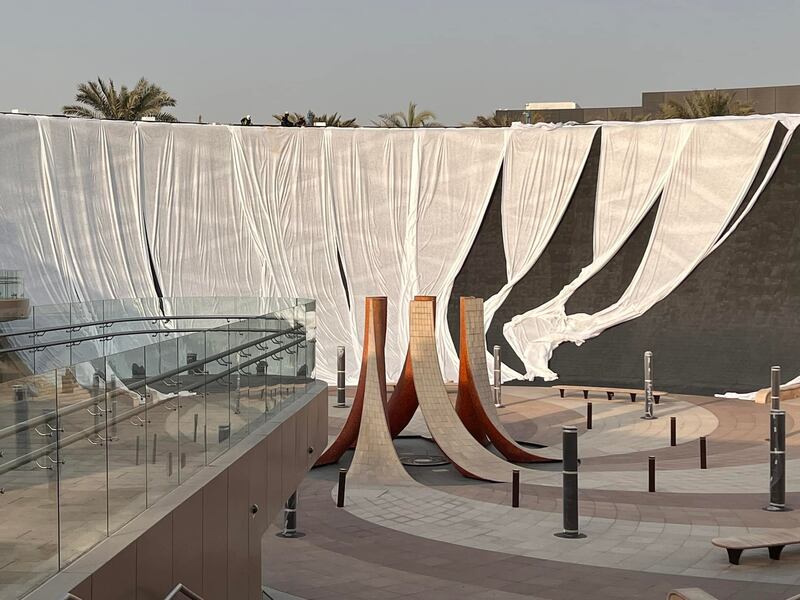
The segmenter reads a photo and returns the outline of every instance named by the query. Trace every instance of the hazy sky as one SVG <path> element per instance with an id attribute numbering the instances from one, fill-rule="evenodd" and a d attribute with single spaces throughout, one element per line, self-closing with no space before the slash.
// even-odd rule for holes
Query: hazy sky
<path id="1" fill-rule="evenodd" d="M 181 120 L 234 122 L 249 112 L 257 122 L 271 121 L 271 113 L 287 111 L 339 112 L 367 123 L 379 113 L 403 109 L 410 99 L 437 113 L 440 121 L 453 125 L 501 107 L 520 107 L 527 101 L 575 100 L 583 106 L 639 104 L 641 90 L 800 84 L 800 0 L 665 0 L 429 1 L 236 1 L 140 0 L 136 2 L 92 1 L 0 0 L 0 108 L 54 114 L 73 99 L 76 83 L 101 76 L 132 85 L 142 75 L 159 84 L 179 100 L 174 112 Z"/>

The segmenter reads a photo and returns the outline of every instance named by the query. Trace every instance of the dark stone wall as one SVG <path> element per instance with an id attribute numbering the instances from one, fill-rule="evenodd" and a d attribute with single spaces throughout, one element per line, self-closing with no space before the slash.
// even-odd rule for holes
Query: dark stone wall
<path id="1" fill-rule="evenodd" d="M 795 137 L 771 181 L 753 209 L 723 245 L 698 266 L 676 290 L 638 319 L 615 326 L 579 347 L 567 343 L 555 350 L 551 365 L 563 382 L 639 387 L 642 383 L 642 353 L 649 349 L 655 353 L 655 386 L 674 392 L 705 394 L 729 390 L 748 391 L 768 385 L 770 365 L 781 364 L 785 380 L 800 374 L 800 355 L 795 337 L 800 325 L 800 140 Z M 516 287 L 496 316 L 487 334 L 487 345 L 501 344 L 506 363 L 520 371 L 522 364 L 502 337 L 502 324 L 552 297 L 590 261 L 594 202 L 600 139 L 599 133 L 569 209 L 540 260 Z M 499 182 L 476 242 L 455 282 L 447 321 L 457 345 L 458 297 L 465 294 L 489 298 L 505 281 L 505 260 L 502 243 L 500 186 Z M 567 305 L 567 312 L 594 312 L 616 301 L 632 279 L 647 244 L 656 212 L 652 210 L 618 253 L 603 270 L 576 292 Z M 755 190 L 779 146 L 785 130 L 778 127 L 749 197 Z"/>

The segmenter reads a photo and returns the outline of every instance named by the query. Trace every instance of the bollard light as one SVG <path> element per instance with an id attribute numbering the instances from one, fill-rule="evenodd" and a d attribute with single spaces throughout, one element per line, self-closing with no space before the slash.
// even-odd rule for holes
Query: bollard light
<path id="1" fill-rule="evenodd" d="M 501 393 L 502 388 L 501 361 L 501 347 L 498 345 L 494 345 L 493 350 L 493 387 L 495 407 L 498 408 L 503 408 Z"/>
<path id="2" fill-rule="evenodd" d="M 586 536 L 579 531 L 578 480 L 577 426 L 562 426 L 562 448 L 563 468 L 562 472 L 563 518 L 563 531 L 553 534 L 557 537 L 570 539 L 585 538 Z"/>
<path id="3" fill-rule="evenodd" d="M 644 354 L 644 381 L 645 403 L 645 411 L 643 419 L 650 420 L 658 418 L 654 416 L 653 376 L 653 353 L 647 350 Z"/>
<path id="4" fill-rule="evenodd" d="M 345 393 L 345 380 L 346 350 L 344 346 L 337 346 L 337 402 L 335 406 L 338 408 L 346 408 Z"/>

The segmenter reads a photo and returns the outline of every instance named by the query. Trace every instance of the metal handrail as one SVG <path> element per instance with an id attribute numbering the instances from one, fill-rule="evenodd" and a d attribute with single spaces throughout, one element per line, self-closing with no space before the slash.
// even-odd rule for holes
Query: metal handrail
<path id="1" fill-rule="evenodd" d="M 112 332 L 108 332 L 92 336 L 58 340 L 53 340 L 31 345 L 0 349 L 0 354 L 19 352 L 31 350 L 36 351 L 43 348 L 62 345 L 74 346 L 78 345 L 82 342 L 101 340 L 105 341 L 118 336 L 141 335 L 151 335 L 179 333 L 192 333 L 216 331 L 225 331 L 220 329 L 196 328 L 182 328 L 178 329 L 148 329 L 128 331 Z M 268 329 L 235 328 L 226 331 L 249 333 L 253 332 L 276 331 L 272 329 Z"/>
<path id="2" fill-rule="evenodd" d="M 179 583 L 163 600 L 172 600 L 180 593 L 182 594 L 191 600 L 203 600 L 203 598 L 191 590 L 183 584 Z"/>
<path id="3" fill-rule="evenodd" d="M 124 317 L 120 318 L 111 318 L 103 320 L 40 328 L 19 331 L 0 333 L 0 338 L 4 338 L 27 335 L 33 335 L 63 330 L 74 330 L 87 327 L 118 323 L 145 321 L 161 321 L 166 323 L 172 320 L 189 320 L 193 319 L 202 320 L 213 320 L 217 319 L 236 320 L 254 319 L 275 318 L 268 315 L 181 315 L 172 316 L 158 315 L 156 316 Z"/>
<path id="4" fill-rule="evenodd" d="M 192 370 L 250 347 L 300 330 L 302 326 L 298 325 L 293 328 L 248 342 L 218 353 L 162 373 L 155 377 L 145 379 L 129 387 L 130 391 L 146 387 L 187 371 Z M 0 440 L 50 422 L 56 417 L 55 412 L 38 416 L 16 424 L 0 429 Z M 60 418 L 77 412 L 98 402 L 98 398 L 91 398 L 77 403 L 58 411 L 57 417 Z M 228 370 L 225 374 L 229 374 L 232 370 Z M 272 355 L 269 352 L 266 356 Z"/>
<path id="5" fill-rule="evenodd" d="M 115 416 L 102 423 L 95 425 L 39 448 L 4 464 L 0 465 L 0 476 L 23 465 L 48 455 L 58 449 L 64 448 L 74 443 L 87 438 L 108 428 L 123 422 L 147 410 L 168 402 L 171 399 L 164 399 L 160 401 L 153 400 L 149 405 L 145 404 Z M 254 358 L 236 367 L 210 377 L 206 377 L 203 382 L 187 387 L 184 391 L 194 391 L 231 374 L 242 366 L 248 366 L 263 359 L 279 353 L 286 349 L 302 343 L 304 340 L 298 339 Z M 118 390 L 119 394 L 124 394 L 126 390 Z M 155 383 L 157 379 L 149 381 Z"/>

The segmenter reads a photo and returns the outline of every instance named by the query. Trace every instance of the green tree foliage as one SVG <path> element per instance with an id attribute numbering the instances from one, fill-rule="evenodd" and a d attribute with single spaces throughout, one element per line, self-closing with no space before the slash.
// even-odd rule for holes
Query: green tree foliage
<path id="1" fill-rule="evenodd" d="M 672 118 L 693 119 L 716 116 L 739 115 L 748 115 L 754 113 L 752 105 L 737 101 L 734 94 L 717 90 L 698 91 L 686 96 L 682 102 L 671 100 L 661 105 L 660 110 L 660 117 L 668 119 Z"/>
<path id="2" fill-rule="evenodd" d="M 400 128 L 441 127 L 441 125 L 435 121 L 436 116 L 433 112 L 426 110 L 418 111 L 416 103 L 410 101 L 406 112 L 398 112 L 382 114 L 378 116 L 378 120 L 372 123 L 379 127 Z"/>
<path id="3" fill-rule="evenodd" d="M 63 113 L 68 116 L 88 118 L 99 118 L 134 121 L 147 117 L 154 117 L 157 121 L 173 122 L 177 120 L 172 114 L 162 111 L 166 107 L 174 107 L 177 101 L 159 86 L 141 78 L 131 90 L 124 85 L 117 89 L 113 81 L 98 78 L 97 82 L 91 81 L 79 84 L 75 99 L 77 104 L 63 106 Z"/>
<path id="4" fill-rule="evenodd" d="M 312 112 L 313 122 L 325 122 L 327 127 L 358 127 L 356 118 L 345 119 L 336 112 L 329 115 L 327 113 L 318 115 Z M 307 114 L 295 113 L 289 113 L 288 119 L 293 127 L 302 119 L 304 123 L 307 119 Z M 282 121 L 283 115 L 277 114 L 272 114 L 273 118 L 278 122 Z M 306 123 L 307 126 L 313 126 L 313 123 Z"/>

